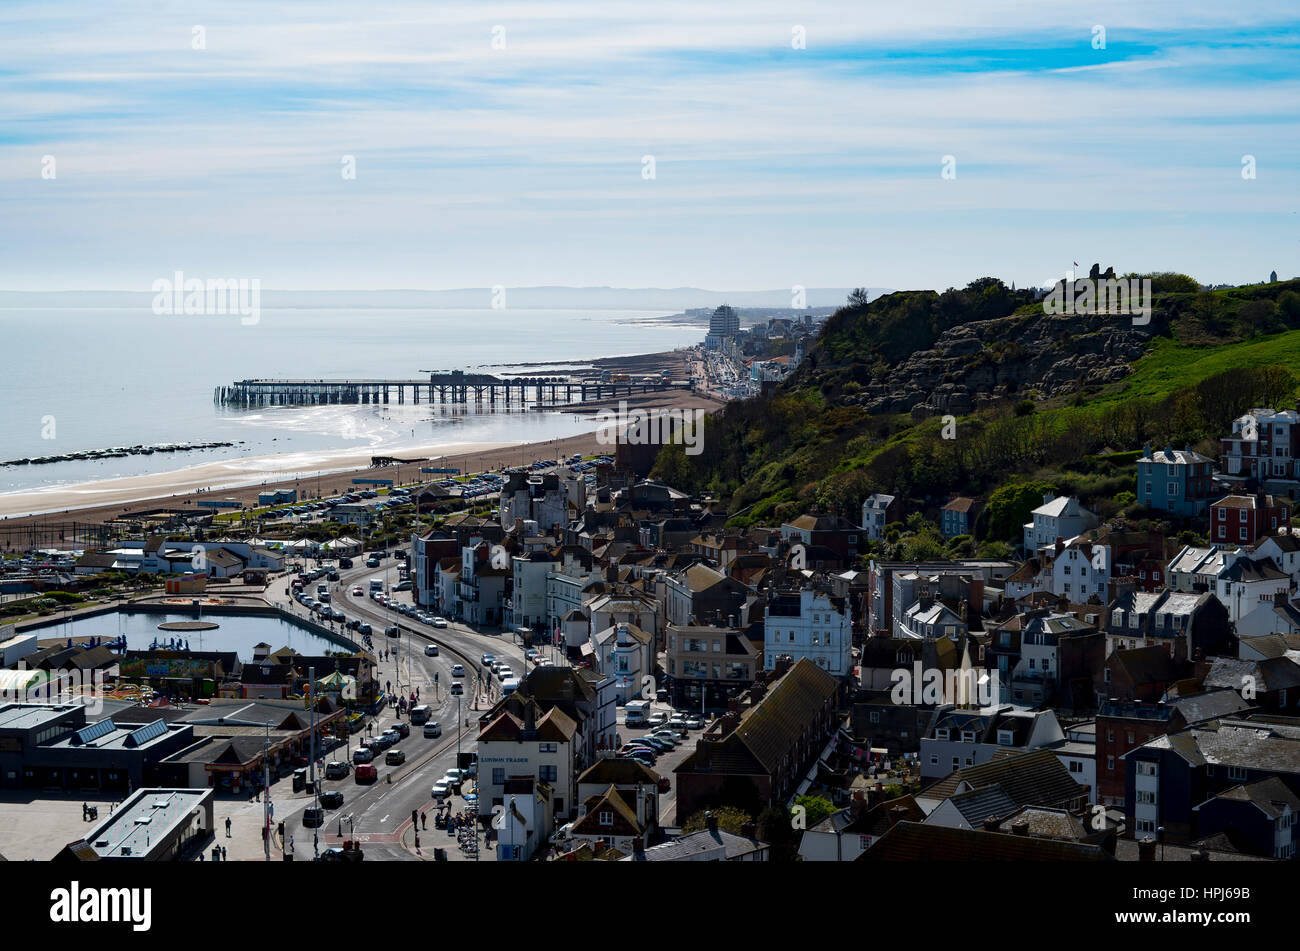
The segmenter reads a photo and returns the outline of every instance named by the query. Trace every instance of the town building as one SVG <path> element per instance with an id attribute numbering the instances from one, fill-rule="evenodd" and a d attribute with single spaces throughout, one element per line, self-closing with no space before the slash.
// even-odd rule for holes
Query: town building
<path id="1" fill-rule="evenodd" d="M 1213 483 L 1214 463 L 1208 457 L 1187 449 L 1176 451 L 1169 447 L 1153 453 L 1148 446 L 1137 462 L 1137 501 L 1146 507 L 1182 517 L 1202 516 L 1212 500 L 1217 497 Z"/>

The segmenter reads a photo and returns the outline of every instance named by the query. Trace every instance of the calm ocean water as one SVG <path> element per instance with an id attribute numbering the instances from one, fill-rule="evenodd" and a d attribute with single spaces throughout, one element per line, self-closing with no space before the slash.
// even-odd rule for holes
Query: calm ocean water
<path id="1" fill-rule="evenodd" d="M 288 466 L 330 451 L 393 451 L 416 445 L 544 440 L 589 430 L 591 422 L 563 413 L 445 414 L 426 405 L 350 406 L 229 410 L 213 404 L 214 387 L 248 377 L 418 377 L 422 370 L 478 369 L 501 364 L 538 363 L 663 351 L 701 341 L 701 326 L 647 320 L 663 312 L 563 310 L 426 310 L 262 309 L 259 323 L 248 327 L 232 316 L 156 316 L 144 308 L 0 309 L 0 339 L 5 346 L 5 412 L 0 415 L 0 461 L 90 449 L 167 442 L 243 441 L 235 448 L 0 468 L 0 493 L 172 470 L 215 460 L 289 453 Z"/>

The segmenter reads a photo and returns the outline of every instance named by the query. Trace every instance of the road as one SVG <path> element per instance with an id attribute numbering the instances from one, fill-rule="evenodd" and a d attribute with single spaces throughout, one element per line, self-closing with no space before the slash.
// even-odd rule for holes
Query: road
<path id="1" fill-rule="evenodd" d="M 381 568 L 356 567 L 340 573 L 340 581 L 330 584 L 331 603 L 350 618 L 359 618 L 373 625 L 372 642 L 379 653 L 378 675 L 381 683 L 391 682 L 404 696 L 419 687 L 420 701 L 432 707 L 432 720 L 442 723 L 443 737 L 427 740 L 418 726 L 394 748 L 405 750 L 408 763 L 391 768 L 378 761 L 379 783 L 358 786 L 352 778 L 322 782 L 321 791 L 340 790 L 345 798 L 343 808 L 326 811 L 326 825 L 318 831 L 302 827 L 300 808 L 285 819 L 286 835 L 293 834 L 296 856 L 311 858 L 314 832 L 321 848 L 337 842 L 341 819 L 343 832 L 360 840 L 368 859 L 411 860 L 418 858 L 401 845 L 401 834 L 411 823 L 411 811 L 432 808 L 430 786 L 456 765 L 458 702 L 464 717 L 459 748 L 467 752 L 476 750 L 477 717 L 500 697 L 498 682 L 488 675 L 492 693 L 474 697 L 475 674 L 484 651 L 507 661 L 518 674 L 525 671 L 524 647 L 510 636 L 484 634 L 456 622 L 436 629 L 389 611 L 363 594 L 355 597 L 350 591 L 358 585 L 367 593 L 371 576 L 394 577 L 394 562 L 390 557 Z M 446 847 L 450 853 L 457 853 L 455 838 L 430 825 L 422 837 L 422 850 L 427 854 L 432 846 Z M 281 586 L 267 591 L 268 599 L 301 615 L 306 612 Z M 466 692 L 462 699 L 450 695 L 452 664 L 464 664 Z M 376 719 L 375 733 L 398 717 L 392 708 Z M 425 646 L 432 643 L 439 646 L 439 657 L 425 656 Z M 352 745 L 330 756 L 350 760 Z M 400 637 L 384 637 L 385 628 L 398 625 Z M 381 658 L 385 647 L 394 652 L 387 661 Z M 461 809 L 464 801 L 457 799 L 453 807 Z"/>

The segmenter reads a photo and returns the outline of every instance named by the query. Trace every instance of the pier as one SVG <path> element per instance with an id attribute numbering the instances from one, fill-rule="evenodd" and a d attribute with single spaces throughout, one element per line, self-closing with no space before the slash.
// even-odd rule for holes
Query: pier
<path id="1" fill-rule="evenodd" d="M 593 381 L 564 376 L 556 377 L 504 378 L 491 375 L 453 371 L 416 379 L 353 379 L 341 380 L 271 379 L 248 379 L 215 388 L 214 400 L 218 405 L 239 407 L 308 406 L 339 404 L 404 404 L 409 396 L 412 404 L 473 405 L 487 408 L 535 405 L 568 405 L 682 388 L 689 388 L 690 384 L 660 379 L 633 381 Z"/>

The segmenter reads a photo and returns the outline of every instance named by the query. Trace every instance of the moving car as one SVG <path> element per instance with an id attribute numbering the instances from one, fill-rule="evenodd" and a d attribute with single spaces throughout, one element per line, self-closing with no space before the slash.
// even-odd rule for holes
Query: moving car
<path id="1" fill-rule="evenodd" d="M 406 760 L 406 755 L 404 750 L 398 749 L 391 749 L 386 753 L 385 760 L 385 764 L 391 766 L 404 764 Z"/>
<path id="2" fill-rule="evenodd" d="M 425 656 L 429 656 L 434 657 L 439 656 L 439 647 L 435 644 L 428 644 L 425 649 Z"/>
<path id="3" fill-rule="evenodd" d="M 445 618 L 435 616 L 432 621 L 432 626 L 436 628 L 445 628 L 449 625 Z"/>
<path id="4" fill-rule="evenodd" d="M 376 782 L 378 777 L 377 768 L 371 764 L 368 763 L 357 766 L 354 772 L 354 781 L 359 784 Z"/>
<path id="5" fill-rule="evenodd" d="M 351 767 L 348 763 L 340 761 L 334 761 L 327 764 L 325 770 L 325 779 L 330 780 L 339 779 L 347 777 L 351 771 Z"/>
<path id="6" fill-rule="evenodd" d="M 451 675 L 454 677 L 465 677 L 465 670 L 462 664 L 457 663 L 452 666 L 451 671 Z"/>
<path id="7" fill-rule="evenodd" d="M 429 722 L 424 725 L 423 734 L 425 738 L 437 738 L 441 736 L 442 732 L 441 726 L 439 722 Z"/>
<path id="8" fill-rule="evenodd" d="M 493 654 L 484 652 L 481 656 L 481 665 L 485 667 L 492 667 L 495 663 L 495 657 Z"/>
<path id="9" fill-rule="evenodd" d="M 321 807 L 331 809 L 343 807 L 344 801 L 344 797 L 341 791 L 335 790 L 321 793 L 320 798 Z"/>
<path id="10" fill-rule="evenodd" d="M 302 819 L 302 825 L 306 828 L 314 828 L 322 826 L 324 821 L 323 809 L 311 806 L 304 809 Z"/>

